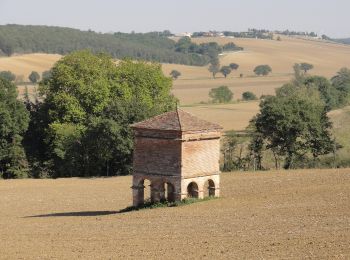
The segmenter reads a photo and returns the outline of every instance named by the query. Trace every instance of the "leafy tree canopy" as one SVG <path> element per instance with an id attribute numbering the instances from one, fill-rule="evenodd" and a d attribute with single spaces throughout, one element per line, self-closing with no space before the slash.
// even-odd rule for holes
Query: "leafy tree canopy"
<path id="1" fill-rule="evenodd" d="M 181 73 L 180 72 L 176 70 L 172 70 L 170 73 L 170 74 L 174 80 L 175 79 L 177 79 L 180 75 L 181 77 Z"/>
<path id="2" fill-rule="evenodd" d="M 327 115 L 327 110 L 322 100 L 320 99 L 318 91 L 305 87 L 299 89 L 295 88 L 286 95 L 286 91 L 282 96 L 279 92 L 276 96 L 265 98 L 260 105 L 261 109 L 255 120 L 256 131 L 267 142 L 267 148 L 271 149 L 280 155 L 286 158 L 284 167 L 287 169 L 292 168 L 295 160 L 304 156 L 309 153 L 315 158 L 322 154 L 326 154 L 332 151 L 334 144 L 331 137 L 330 131 L 331 127 L 331 123 Z"/>
<path id="3" fill-rule="evenodd" d="M 338 73 L 337 71 L 337 75 L 332 78 L 331 81 L 333 87 L 339 92 L 338 101 L 339 106 L 345 106 L 349 104 L 350 104 L 350 70 L 347 68 L 342 68 Z"/>
<path id="4" fill-rule="evenodd" d="M 215 78 L 216 74 L 220 71 L 220 65 L 219 63 L 217 64 L 210 64 L 208 70 L 208 71 L 212 73 L 213 78 Z"/>
<path id="5" fill-rule="evenodd" d="M 254 72 L 256 75 L 261 76 L 261 75 L 265 76 L 269 74 L 271 71 L 272 73 L 272 70 L 270 66 L 268 65 L 260 65 L 256 67 L 255 66 Z"/>
<path id="6" fill-rule="evenodd" d="M 221 67 L 220 71 L 224 76 L 226 79 L 227 75 L 229 75 L 230 74 L 232 70 L 231 69 L 229 66 L 223 66 L 224 67 Z"/>
<path id="7" fill-rule="evenodd" d="M 212 102 L 217 103 L 226 103 L 231 101 L 233 97 L 233 94 L 231 90 L 226 86 L 219 86 L 221 87 L 211 89 L 208 96 L 212 98 Z"/>
<path id="8" fill-rule="evenodd" d="M 314 66 L 312 64 L 306 63 L 301 63 L 300 66 L 301 70 L 302 70 L 306 73 L 308 73 L 306 72 L 310 70 L 313 69 Z"/>
<path id="9" fill-rule="evenodd" d="M 1 71 L 0 73 L 0 77 L 9 81 L 14 81 L 16 79 L 16 75 L 14 74 L 10 71 Z"/>
<path id="10" fill-rule="evenodd" d="M 40 88 L 41 94 L 46 97 L 42 106 L 38 112 L 43 114 L 46 122 L 44 126 L 45 143 L 48 148 L 46 161 L 46 165 L 50 165 L 51 174 L 56 177 L 67 176 L 88 176 L 128 174 L 131 169 L 132 137 L 129 124 L 156 115 L 174 108 L 176 103 L 170 92 L 171 86 L 171 79 L 163 75 L 160 64 L 123 60 L 116 66 L 110 57 L 103 54 L 95 55 L 88 51 L 79 51 L 66 56 L 56 63 L 52 69 L 50 78 L 42 82 Z M 30 136 L 35 143 L 35 136 Z"/>
<path id="11" fill-rule="evenodd" d="M 15 178 L 26 177 L 28 172 L 28 167 L 26 157 L 21 143 L 23 135 L 28 128 L 29 118 L 28 112 L 25 107 L 24 104 L 17 100 L 17 91 L 15 85 L 0 77 L 0 177 L 7 178 Z"/>
<path id="12" fill-rule="evenodd" d="M 28 78 L 29 78 L 29 79 L 32 83 L 36 83 L 40 80 L 40 76 L 38 72 L 34 71 L 32 71 Z"/>
<path id="13" fill-rule="evenodd" d="M 229 66 L 232 70 L 237 70 L 239 67 L 239 65 L 235 63 L 230 63 Z"/>

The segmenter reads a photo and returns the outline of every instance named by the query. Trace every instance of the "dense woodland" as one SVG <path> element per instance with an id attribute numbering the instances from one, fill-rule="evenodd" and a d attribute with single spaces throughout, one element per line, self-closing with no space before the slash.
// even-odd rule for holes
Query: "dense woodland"
<path id="1" fill-rule="evenodd" d="M 0 54 L 10 56 L 14 54 L 33 53 L 41 52 L 44 53 L 53 53 L 65 55 L 74 51 L 84 49 L 88 49 L 95 53 L 107 53 L 113 57 L 120 59 L 128 57 L 134 59 L 160 62 L 165 63 L 172 63 L 201 66 L 209 63 L 211 59 L 223 51 L 233 51 L 243 49 L 236 46 L 232 43 L 226 46 L 220 46 L 216 43 L 207 43 L 198 45 L 191 42 L 189 38 L 182 42 L 178 43 L 168 38 L 171 34 L 169 31 L 144 33 L 98 33 L 91 31 L 83 31 L 75 29 L 47 26 L 1 25 L 0 28 Z"/>

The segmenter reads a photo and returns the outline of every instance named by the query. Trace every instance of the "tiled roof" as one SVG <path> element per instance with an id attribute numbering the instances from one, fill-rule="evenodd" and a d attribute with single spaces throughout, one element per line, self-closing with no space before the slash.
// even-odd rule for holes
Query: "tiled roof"
<path id="1" fill-rule="evenodd" d="M 190 131 L 213 130 L 222 130 L 222 127 L 218 125 L 201 119 L 189 113 L 179 109 L 177 109 L 174 111 L 168 112 L 140 122 L 131 125 L 132 128 L 145 129 L 166 130 L 183 131 L 181 132 Z"/>

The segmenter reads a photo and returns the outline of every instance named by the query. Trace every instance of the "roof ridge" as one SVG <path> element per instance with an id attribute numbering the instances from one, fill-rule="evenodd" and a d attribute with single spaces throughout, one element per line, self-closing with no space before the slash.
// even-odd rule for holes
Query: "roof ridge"
<path id="1" fill-rule="evenodd" d="M 156 116 L 137 123 L 132 124 L 131 127 L 136 128 L 167 130 L 173 130 L 183 132 L 188 131 L 213 130 L 218 130 L 223 128 L 215 123 L 199 118 L 191 113 L 183 110 L 177 107 L 176 110 L 166 112 L 162 114 Z"/>
<path id="2" fill-rule="evenodd" d="M 182 126 L 179 113 L 179 108 L 177 105 L 176 110 L 176 112 L 179 124 L 180 128 L 180 131 L 182 131 Z"/>

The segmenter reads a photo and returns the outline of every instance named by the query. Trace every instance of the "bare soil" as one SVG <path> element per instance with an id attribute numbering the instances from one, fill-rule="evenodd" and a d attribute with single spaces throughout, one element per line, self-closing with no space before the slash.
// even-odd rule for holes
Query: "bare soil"
<path id="1" fill-rule="evenodd" d="M 131 177 L 122 177 L 94 179 L 18 180 L 0 181 L 0 259 L 189 259 L 346 259 L 350 259 L 350 168 L 341 170 L 313 170 L 222 174 L 222 198 L 179 207 L 152 209 L 123 213 L 117 212 L 131 204 Z"/>

